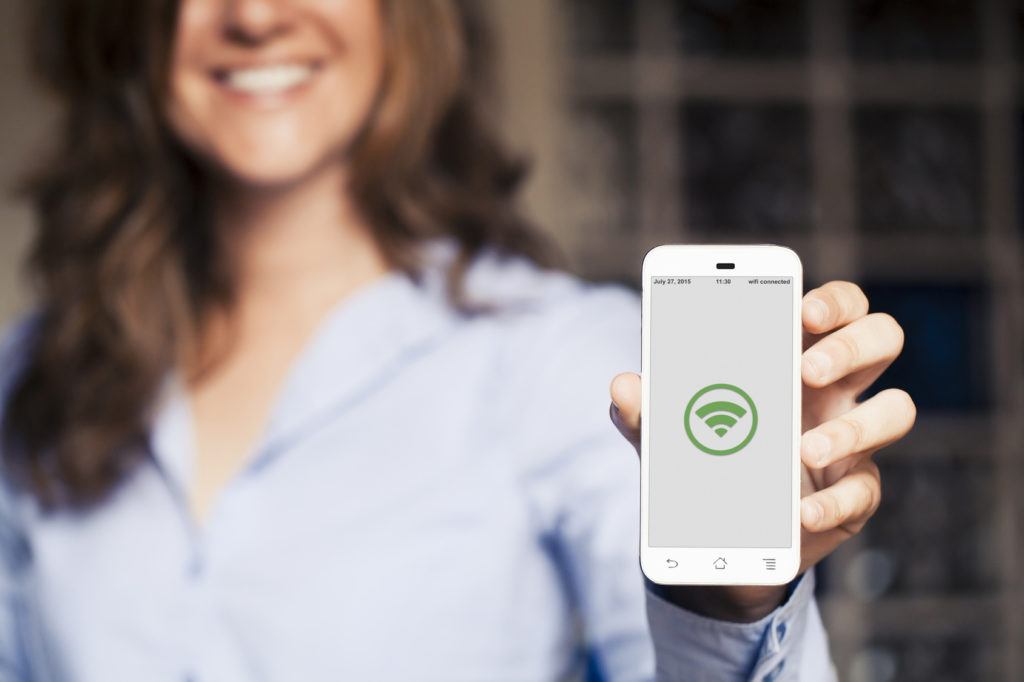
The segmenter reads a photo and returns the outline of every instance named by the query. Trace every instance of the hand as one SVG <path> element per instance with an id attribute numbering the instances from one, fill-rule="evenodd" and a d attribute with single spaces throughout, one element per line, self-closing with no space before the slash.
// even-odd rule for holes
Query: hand
<path id="1" fill-rule="evenodd" d="M 801 574 L 860 531 L 877 509 L 881 498 L 880 473 L 871 456 L 880 448 L 904 437 L 914 424 L 917 410 L 907 391 L 887 388 L 860 404 L 857 399 L 899 355 L 903 345 L 903 330 L 891 315 L 884 313 L 868 313 L 868 300 L 857 284 L 835 280 L 805 294 L 802 307 L 803 349 L 801 372 L 803 382 L 801 518 Z M 720 619 L 747 621 L 757 620 L 777 607 L 785 594 L 785 586 L 680 586 L 666 589 L 666 596 L 683 607 Z M 611 420 L 640 453 L 641 378 L 634 373 L 618 374 L 611 383 Z"/>

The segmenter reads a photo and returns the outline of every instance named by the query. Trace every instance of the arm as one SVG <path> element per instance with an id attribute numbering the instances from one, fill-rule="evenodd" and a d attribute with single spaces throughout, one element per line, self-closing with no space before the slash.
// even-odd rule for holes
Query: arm
<path id="1" fill-rule="evenodd" d="M 651 680 L 654 675 L 654 652 L 646 619 L 644 585 L 637 554 L 639 521 L 639 471 L 630 448 L 608 423 L 604 396 L 606 371 L 637 360 L 639 307 L 634 294 L 623 289 L 598 290 L 559 308 L 538 324 L 530 324 L 527 336 L 510 344 L 518 365 L 530 368 L 513 392 L 513 422 L 524 436 L 522 481 L 538 530 L 555 560 L 579 620 L 583 643 L 591 665 L 599 670 L 601 680 Z"/>
<path id="2" fill-rule="evenodd" d="M 905 436 L 915 421 L 916 409 L 907 392 L 889 388 L 860 403 L 856 400 L 901 353 L 904 333 L 894 319 L 885 313 L 867 314 L 868 302 L 862 291 L 853 283 L 833 281 L 805 294 L 802 310 L 804 353 L 801 370 L 804 388 L 802 441 L 801 572 L 812 571 L 815 565 L 848 538 L 858 533 L 878 508 L 881 492 L 879 471 L 871 456 L 879 449 Z M 676 588 L 662 595 L 676 606 L 696 606 L 707 615 L 722 615 L 731 620 L 760 622 L 763 614 L 778 610 L 782 594 L 759 586 L 695 587 Z M 612 381 L 612 421 L 639 453 L 640 445 L 640 377 L 634 373 L 622 373 Z M 761 670 L 759 661 L 751 672 L 756 675 Z M 800 585 L 788 599 L 798 597 Z M 767 641 L 771 643 L 772 631 L 767 631 Z M 805 655 L 804 661 L 815 660 Z"/>
<path id="3" fill-rule="evenodd" d="M 647 591 L 647 612 L 656 652 L 658 680 L 683 680 L 698 679 L 721 680 L 812 680 L 826 682 L 837 678 L 829 655 L 827 637 L 814 597 L 815 574 L 812 569 L 795 579 L 787 588 L 783 603 L 773 611 L 753 622 L 734 622 L 707 617 L 681 607 L 659 595 L 664 593 L 660 586 L 649 584 Z"/>
<path id="4" fill-rule="evenodd" d="M 25 548 L 10 522 L 10 511 L 2 498 L 7 492 L 0 487 L 0 682 L 29 681 L 20 623 L 22 619 L 20 615 L 24 608 L 19 577 L 20 569 L 27 557 Z"/>
<path id="5" fill-rule="evenodd" d="M 24 602 L 21 580 L 29 558 L 28 546 L 18 529 L 13 501 L 13 492 L 9 486 L 4 463 L 4 452 L 0 446 L 0 682 L 28 682 L 30 678 L 23 638 Z M 0 343 L 0 425 L 4 417 L 4 407 L 13 380 L 21 368 L 25 347 L 35 323 L 32 318 L 27 318 L 8 330 Z"/>
<path id="6" fill-rule="evenodd" d="M 832 676 L 825 634 L 813 596 L 813 571 L 794 583 L 795 589 L 784 604 L 752 623 L 737 623 L 700 614 L 665 600 L 646 587 L 639 565 L 639 472 L 632 447 L 608 423 L 608 406 L 604 394 L 607 376 L 624 367 L 639 365 L 639 303 L 635 295 L 618 289 L 593 293 L 543 334 L 543 353 L 530 362 L 535 368 L 528 380 L 535 390 L 516 402 L 523 407 L 520 418 L 544 441 L 536 446 L 542 454 L 523 475 L 543 530 L 551 539 L 582 620 L 584 639 L 604 680 L 692 680 L 731 680 L 762 679 L 783 660 L 783 669 L 809 671 L 802 679 L 829 680 Z"/>

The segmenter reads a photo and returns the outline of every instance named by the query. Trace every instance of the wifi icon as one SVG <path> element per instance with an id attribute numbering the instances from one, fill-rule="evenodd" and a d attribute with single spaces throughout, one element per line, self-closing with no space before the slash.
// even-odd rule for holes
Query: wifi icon
<path id="1" fill-rule="evenodd" d="M 751 441 L 757 428 L 758 420 L 757 408 L 749 395 L 736 385 L 725 383 L 714 383 L 706 386 L 697 391 L 688 402 L 684 415 L 684 423 L 686 434 L 693 445 L 704 453 L 715 455 L 729 455 L 740 451 Z"/>
<path id="2" fill-rule="evenodd" d="M 707 403 L 696 410 L 697 416 L 721 438 L 747 413 L 746 409 L 735 403 L 721 400 Z"/>

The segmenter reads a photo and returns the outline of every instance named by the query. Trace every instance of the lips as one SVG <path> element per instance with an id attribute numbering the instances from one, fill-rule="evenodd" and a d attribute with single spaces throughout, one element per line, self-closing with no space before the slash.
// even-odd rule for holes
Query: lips
<path id="1" fill-rule="evenodd" d="M 226 88 L 243 95 L 262 96 L 281 94 L 302 86 L 309 82 L 319 70 L 320 66 L 317 62 L 306 62 L 304 63 L 282 63 L 243 67 L 218 69 L 214 73 L 215 80 Z"/>

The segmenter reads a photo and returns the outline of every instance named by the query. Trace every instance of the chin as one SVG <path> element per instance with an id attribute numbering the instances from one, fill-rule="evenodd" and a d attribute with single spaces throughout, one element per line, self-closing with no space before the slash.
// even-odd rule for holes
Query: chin
<path id="1" fill-rule="evenodd" d="M 281 148 L 270 146 L 262 146 L 252 153 L 223 153 L 212 155 L 209 159 L 222 176 L 226 176 L 233 184 L 262 189 L 282 188 L 299 184 L 324 170 L 337 155 L 310 150 L 305 152 L 292 146 Z"/>

